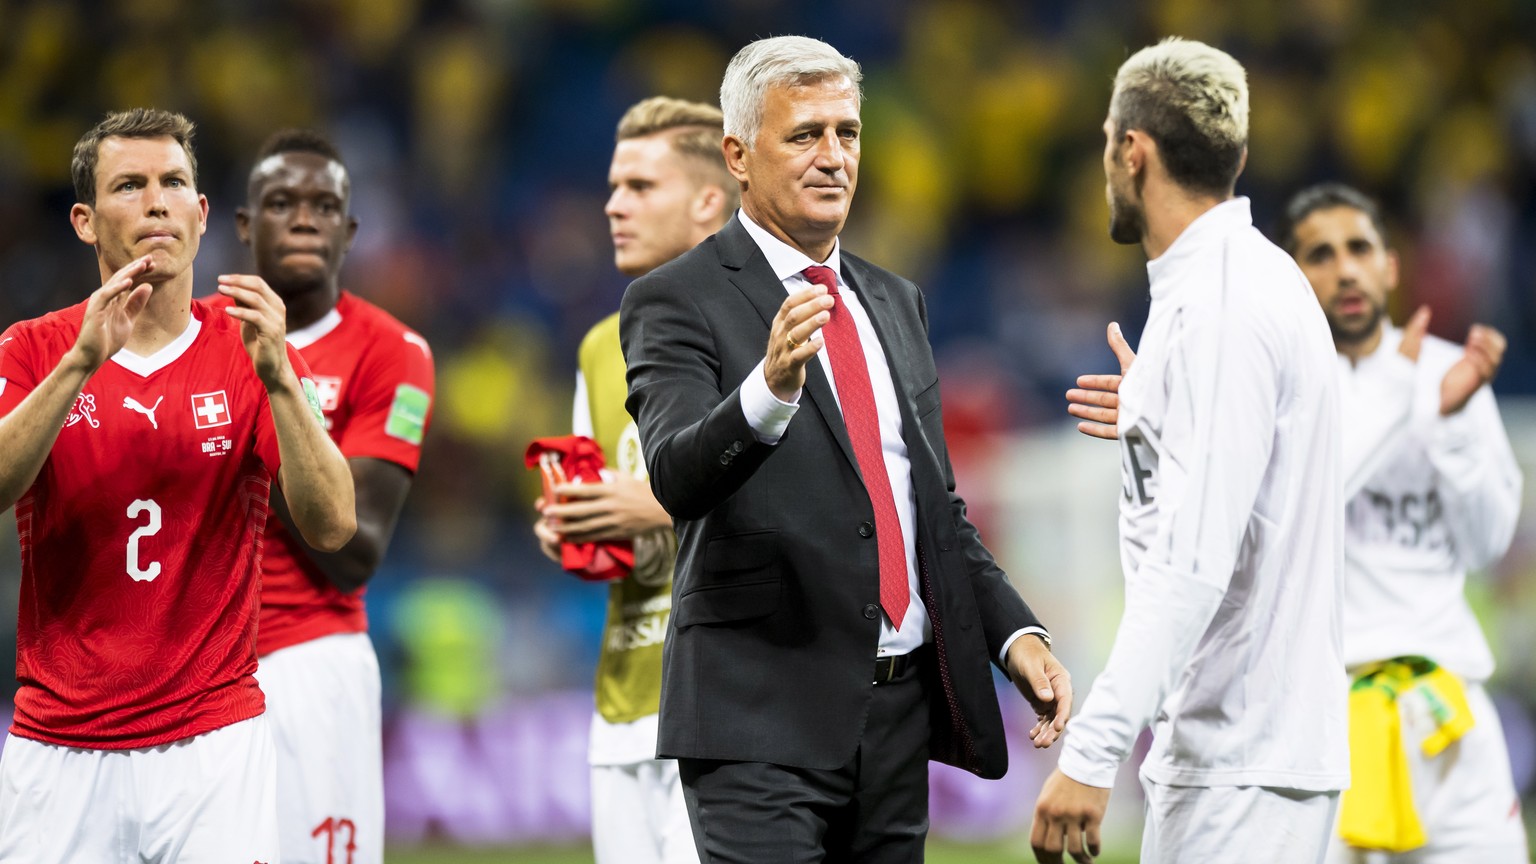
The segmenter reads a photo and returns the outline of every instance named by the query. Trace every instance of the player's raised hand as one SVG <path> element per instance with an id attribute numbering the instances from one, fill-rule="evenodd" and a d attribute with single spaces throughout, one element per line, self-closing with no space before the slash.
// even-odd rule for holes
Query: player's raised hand
<path id="1" fill-rule="evenodd" d="M 1110 796 L 1110 789 L 1085 785 L 1067 777 L 1057 768 L 1048 777 L 1037 800 L 1031 832 L 1031 844 L 1037 861 L 1041 864 L 1062 864 L 1064 851 L 1076 862 L 1087 864 L 1101 853 L 1100 828 Z"/>
<path id="2" fill-rule="evenodd" d="M 1431 312 L 1427 304 L 1419 307 L 1404 326 L 1402 339 L 1399 346 L 1399 353 L 1412 362 L 1417 363 L 1424 337 L 1427 332 L 1431 317 Z"/>
<path id="3" fill-rule="evenodd" d="M 1067 391 L 1068 413 L 1081 419 L 1076 428 L 1084 434 L 1101 439 L 1116 440 L 1118 436 L 1118 391 L 1123 377 L 1129 370 L 1136 356 L 1123 335 L 1118 323 L 1112 322 L 1107 327 L 1107 341 L 1120 365 L 1120 375 L 1084 375 L 1077 378 L 1077 387 Z"/>
<path id="4" fill-rule="evenodd" d="M 823 340 L 811 335 L 829 321 L 833 300 L 822 285 L 816 285 L 791 295 L 785 300 L 772 322 L 767 349 L 764 374 L 771 393 L 782 401 L 788 401 L 803 388 L 805 381 L 805 366 L 823 346 Z"/>
<path id="5" fill-rule="evenodd" d="M 1474 324 L 1469 331 L 1462 358 L 1453 365 L 1442 379 L 1440 414 L 1446 417 L 1462 410 L 1475 392 L 1494 378 L 1502 362 L 1506 347 L 1506 339 L 1499 331 L 1486 325 Z"/>
<path id="6" fill-rule="evenodd" d="M 151 256 L 145 255 L 129 263 L 112 275 L 88 300 L 79 334 L 74 348 L 82 364 L 94 371 L 124 346 L 131 335 L 136 320 L 150 298 L 153 286 L 141 280 L 154 268 Z"/>
<path id="7" fill-rule="evenodd" d="M 235 305 L 226 308 L 226 313 L 242 322 L 242 338 L 259 378 L 269 387 L 282 381 L 288 368 L 285 340 L 286 334 L 286 311 L 284 302 L 258 275 L 219 275 L 218 290 L 233 300 Z"/>
<path id="8" fill-rule="evenodd" d="M 1060 736 L 1070 716 L 1073 703 L 1073 693 L 1070 675 L 1041 639 L 1028 633 L 1014 640 L 1008 649 L 1007 660 L 1011 676 L 1015 685 L 1037 714 L 1037 722 L 1031 730 L 1029 736 L 1036 749 L 1048 748 Z"/>

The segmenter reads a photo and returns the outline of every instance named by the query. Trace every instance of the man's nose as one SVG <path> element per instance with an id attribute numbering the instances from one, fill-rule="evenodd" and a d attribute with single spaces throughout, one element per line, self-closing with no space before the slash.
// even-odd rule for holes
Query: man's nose
<path id="1" fill-rule="evenodd" d="M 615 188 L 610 195 L 605 204 L 604 211 L 605 215 L 611 218 L 616 218 L 622 215 L 622 204 L 621 200 L 623 193 L 622 188 Z"/>
<path id="2" fill-rule="evenodd" d="M 164 216 L 168 214 L 169 210 L 163 185 L 157 183 L 150 186 L 145 201 L 148 214 L 154 216 Z"/>
<path id="3" fill-rule="evenodd" d="M 816 148 L 815 166 L 828 173 L 833 173 L 843 169 L 846 155 L 840 137 L 835 134 L 822 135 Z"/>

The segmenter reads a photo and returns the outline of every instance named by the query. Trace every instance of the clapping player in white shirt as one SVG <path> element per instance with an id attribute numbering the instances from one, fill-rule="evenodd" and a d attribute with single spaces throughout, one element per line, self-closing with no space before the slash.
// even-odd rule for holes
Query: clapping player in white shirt
<path id="1" fill-rule="evenodd" d="M 1293 255 L 1310 281 L 1333 331 L 1343 408 L 1346 500 L 1344 646 L 1351 679 L 1368 682 L 1393 660 L 1411 667 L 1412 679 L 1399 687 L 1395 708 L 1374 722 L 1352 703 L 1353 780 L 1329 854 L 1329 862 L 1528 862 L 1529 856 L 1507 749 L 1497 714 L 1482 685 L 1494 669 L 1493 657 L 1464 595 L 1467 570 L 1488 567 L 1507 551 L 1518 519 L 1522 480 L 1489 385 L 1503 357 L 1506 339 L 1492 327 L 1472 325 L 1464 346 L 1423 334 L 1429 311 L 1421 308 L 1401 331 L 1389 324 L 1386 302 L 1398 283 L 1398 265 L 1376 203 L 1352 187 L 1326 183 L 1300 191 L 1287 205 L 1277 239 Z M 1393 795 L 1379 761 L 1370 761 L 1372 740 L 1390 734 L 1394 720 L 1399 728 L 1391 757 L 1406 766 L 1412 817 L 1396 820 L 1398 831 L 1370 831 L 1370 820 Z M 1459 721 L 1458 709 L 1470 716 L 1471 725 L 1429 757 L 1422 742 Z M 1427 679 L 1431 665 L 1455 675 L 1452 681 Z"/>
<path id="2" fill-rule="evenodd" d="M 1031 841 L 1041 862 L 1088 861 L 1099 852 L 1099 828 L 1115 775 L 1144 727 L 1153 726 L 1154 742 L 1141 770 L 1146 807 L 1142 862 L 1321 862 L 1348 772 L 1346 699 L 1340 625 L 1343 506 L 1340 476 L 1339 403 L 1327 324 L 1295 262 L 1253 228 L 1247 200 L 1232 195 L 1246 157 L 1248 96 L 1244 70 L 1230 55 L 1196 42 L 1170 39 L 1133 55 L 1117 73 L 1108 119 L 1104 160 L 1113 240 L 1142 245 L 1150 260 L 1151 306 L 1138 357 L 1112 406 L 1083 406 L 1115 414 L 1122 461 L 1120 544 L 1126 583 L 1125 612 L 1109 659 L 1064 738 L 1064 750 L 1036 805 Z"/>

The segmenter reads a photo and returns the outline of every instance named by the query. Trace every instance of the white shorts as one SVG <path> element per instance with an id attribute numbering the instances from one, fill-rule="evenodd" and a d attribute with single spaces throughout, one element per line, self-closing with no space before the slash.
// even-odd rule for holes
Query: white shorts
<path id="1" fill-rule="evenodd" d="M 275 864 L 279 860 L 277 823 L 275 753 L 265 717 L 260 715 L 195 737 L 155 747 L 130 750 L 81 749 L 45 743 L 15 735 L 8 735 L 0 761 L 0 862 L 20 864 L 232 864 Z"/>
<path id="2" fill-rule="evenodd" d="M 381 685 L 377 657 L 366 633 L 346 633 L 327 636 L 277 650 L 261 658 L 256 676 L 266 696 L 278 764 L 278 815 L 284 864 L 379 864 L 383 859 L 384 808 L 381 729 Z"/>
<path id="3" fill-rule="evenodd" d="M 1324 858 L 1339 799 L 1339 792 L 1316 792 L 1253 786 L 1186 787 L 1162 785 L 1141 777 L 1146 799 L 1146 814 L 1140 860 L 1143 864 L 1206 864 L 1210 862 L 1242 862 L 1246 864 L 1320 864 Z"/>
<path id="4" fill-rule="evenodd" d="M 597 864 L 695 864 L 699 861 L 675 760 L 648 760 L 632 764 L 591 766 L 591 781 L 594 853 Z"/>
<path id="5" fill-rule="evenodd" d="M 1459 864 L 1476 861 L 1491 864 L 1528 864 L 1530 857 L 1505 739 L 1495 706 L 1481 685 L 1466 684 L 1467 701 L 1475 722 L 1466 735 L 1433 758 L 1426 758 L 1417 744 L 1435 728 L 1422 692 L 1405 693 L 1398 701 L 1416 810 L 1428 840 L 1425 847 L 1396 855 L 1349 849 L 1334 829 L 1328 864 Z"/>

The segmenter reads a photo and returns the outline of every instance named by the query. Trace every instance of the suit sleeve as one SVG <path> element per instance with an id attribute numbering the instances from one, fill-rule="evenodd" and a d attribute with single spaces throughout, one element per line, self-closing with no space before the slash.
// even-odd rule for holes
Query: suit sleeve
<path id="1" fill-rule="evenodd" d="M 721 383 L 721 361 L 714 332 L 686 286 L 671 277 L 652 274 L 635 281 L 626 291 L 621 306 L 620 328 L 629 384 L 628 411 L 637 421 L 654 494 L 667 512 L 677 519 L 698 520 L 736 492 L 776 447 L 758 441 L 746 419 L 736 383 L 727 391 Z"/>
<path id="2" fill-rule="evenodd" d="M 968 519 L 966 502 L 959 494 L 946 442 L 942 437 L 934 444 L 940 459 L 947 498 L 947 516 L 954 526 L 958 537 L 958 549 L 964 558 L 964 567 L 975 597 L 989 656 L 1007 673 L 1004 661 L 1004 651 L 1014 637 L 1022 631 L 1038 628 L 1043 633 L 1045 628 L 1026 603 L 981 539 L 978 529 Z M 925 301 L 920 290 L 913 285 L 917 311 L 926 340 L 928 329 Z"/>

